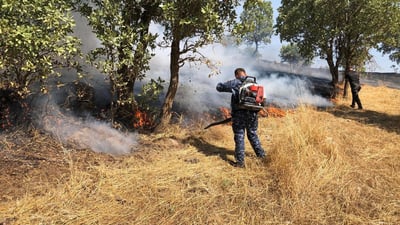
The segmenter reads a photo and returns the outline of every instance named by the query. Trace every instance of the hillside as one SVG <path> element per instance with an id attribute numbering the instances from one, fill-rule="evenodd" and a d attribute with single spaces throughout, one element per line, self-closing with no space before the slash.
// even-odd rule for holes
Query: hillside
<path id="1" fill-rule="evenodd" d="M 132 153 L 125 155 L 113 155 L 95 152 L 89 149 L 78 149 L 74 143 L 62 144 L 58 139 L 36 129 L 18 130 L 0 135 L 0 184 L 0 224 L 197 224 L 400 224 L 400 118 L 400 90 L 379 86 L 364 85 L 360 94 L 365 110 L 355 110 L 349 107 L 351 99 L 340 99 L 333 108 L 319 109 L 311 107 L 301 107 L 285 112 L 284 117 L 260 117 L 259 135 L 269 158 L 267 163 L 260 162 L 255 157 L 248 142 L 246 142 L 246 169 L 234 168 L 227 162 L 233 159 L 233 137 L 230 125 L 221 125 L 204 130 L 205 123 L 200 122 L 190 126 L 180 124 L 172 126 L 162 134 L 138 134 L 137 143 Z"/>

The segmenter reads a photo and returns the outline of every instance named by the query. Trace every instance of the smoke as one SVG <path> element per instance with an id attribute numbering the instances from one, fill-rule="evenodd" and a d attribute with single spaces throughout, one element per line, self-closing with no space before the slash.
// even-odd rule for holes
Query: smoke
<path id="1" fill-rule="evenodd" d="M 279 106 L 283 108 L 292 108 L 296 107 L 300 105 L 308 105 L 320 107 L 329 107 L 333 105 L 329 100 L 317 94 L 313 94 L 311 89 L 313 85 L 307 78 L 303 78 L 294 76 L 286 75 L 280 75 L 277 73 L 273 73 L 267 78 L 263 78 L 258 82 L 264 85 L 265 89 L 265 94 L 267 98 L 267 102 L 269 102 Z"/>
<path id="2" fill-rule="evenodd" d="M 258 83 L 263 85 L 266 98 L 268 102 L 283 108 L 292 108 L 303 104 L 320 107 L 328 107 L 333 105 L 327 98 L 322 97 L 323 93 L 318 93 L 316 86 L 329 88 L 329 75 L 326 71 L 299 67 L 297 71 L 290 73 L 291 67 L 281 64 L 253 58 L 244 50 L 237 47 L 232 47 L 216 44 L 204 48 L 200 50 L 202 54 L 206 56 L 217 66 L 211 69 L 203 64 L 191 64 L 187 63 L 180 71 L 180 84 L 175 101 L 175 106 L 181 110 L 193 114 L 197 114 L 206 113 L 220 107 L 229 107 L 230 103 L 230 94 L 226 93 L 218 93 L 215 88 L 217 83 L 229 80 L 234 79 L 234 70 L 238 67 L 242 67 L 246 69 L 248 75 L 256 77 Z M 156 53 L 150 64 L 150 72 L 149 77 L 160 77 L 169 81 L 169 65 L 169 56 L 167 51 L 163 50 Z"/>
<path id="3" fill-rule="evenodd" d="M 331 106 L 330 102 L 313 91 L 314 85 L 310 77 L 330 77 L 323 71 L 317 71 L 319 75 L 313 74 L 316 70 L 308 71 L 302 67 L 297 69 L 298 74 L 291 72 L 286 65 L 257 58 L 251 57 L 252 50 L 248 50 L 237 47 L 227 46 L 220 44 L 214 44 L 198 50 L 212 62 L 213 67 L 207 67 L 205 63 L 187 63 L 180 69 L 180 78 L 178 90 L 173 107 L 186 114 L 194 117 L 208 113 L 222 107 L 230 107 L 230 94 L 217 92 L 215 88 L 218 83 L 234 79 L 234 69 L 241 66 L 247 70 L 248 75 L 256 76 L 258 82 L 264 86 L 265 94 L 267 101 L 281 107 L 294 107 L 300 104 L 305 104 L 317 106 Z M 83 117 L 74 115 L 67 112 L 59 107 L 59 101 L 41 100 L 36 104 L 35 113 L 37 124 L 46 131 L 51 133 L 65 143 L 73 144 L 80 148 L 89 148 L 94 151 L 112 154 L 127 154 L 137 147 L 137 135 L 133 133 L 123 133 L 113 128 L 112 124 L 101 122 L 90 116 Z M 159 48 L 154 52 L 154 56 L 150 62 L 150 68 L 145 79 L 136 83 L 139 87 L 151 79 L 163 78 L 166 82 L 165 91 L 168 84 L 170 75 L 169 68 L 170 57 L 168 48 Z M 103 102 L 103 106 L 110 101 L 109 84 L 104 81 L 105 75 L 85 64 L 89 76 L 84 80 L 92 85 L 94 92 L 94 103 Z M 83 52 L 86 53 L 100 45 L 98 41 L 85 20 L 75 15 L 77 22 L 75 33 L 82 41 Z M 74 72 L 63 72 L 64 82 L 69 82 L 76 79 Z M 159 40 L 162 40 L 162 27 L 152 24 L 151 32 L 159 34 Z M 57 93 L 52 93 L 51 99 L 57 99 Z M 162 101 L 164 96 L 159 96 Z M 65 92 L 62 99 L 65 100 Z M 261 57 L 270 57 L 266 55 Z"/>
<path id="4" fill-rule="evenodd" d="M 81 149 L 85 149 L 89 148 L 96 152 L 101 152 L 116 155 L 128 154 L 138 145 L 137 140 L 137 135 L 134 133 L 123 133 L 113 128 L 111 124 L 103 122 L 97 121 L 89 116 L 85 118 L 81 118 L 71 115 L 63 110 L 61 110 L 59 106 L 48 98 L 43 97 L 41 100 L 36 103 L 36 107 L 34 109 L 34 116 L 36 124 L 45 131 L 50 133 L 61 141 L 66 144 L 71 144 L 76 148 Z"/>
<path id="5" fill-rule="evenodd" d="M 38 97 L 33 103 L 33 117 L 37 126 L 56 137 L 63 143 L 73 145 L 74 148 L 83 149 L 90 149 L 96 152 L 101 152 L 116 155 L 128 154 L 138 146 L 136 133 L 125 133 L 113 128 L 113 124 L 96 120 L 90 113 L 91 107 L 104 108 L 110 102 L 111 98 L 109 90 L 109 85 L 105 80 L 105 76 L 96 69 L 82 60 L 81 63 L 87 75 L 84 80 L 76 84 L 77 76 L 76 71 L 67 69 L 61 70 L 62 76 L 60 81 L 65 84 L 62 88 L 56 87 L 57 82 L 51 82 L 54 86 L 50 88 L 50 92 L 47 96 Z M 78 14 L 73 14 L 77 24 L 73 33 L 82 40 L 82 51 L 86 54 L 91 50 L 100 46 L 100 43 L 93 33 L 86 20 Z M 84 101 L 79 101 L 83 94 Z"/>

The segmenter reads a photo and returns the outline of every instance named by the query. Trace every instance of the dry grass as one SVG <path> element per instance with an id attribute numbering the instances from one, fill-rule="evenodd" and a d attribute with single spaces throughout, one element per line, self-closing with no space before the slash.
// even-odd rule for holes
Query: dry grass
<path id="1" fill-rule="evenodd" d="M 174 126 L 161 135 L 141 135 L 142 149 L 125 157 L 116 157 L 114 161 L 98 158 L 82 167 L 72 155 L 74 151 L 59 151 L 67 161 L 68 173 L 52 183 L 39 181 L 33 177 L 26 177 L 21 182 L 34 182 L 35 186 L 26 189 L 24 194 L 8 200 L 0 201 L 0 224 L 286 224 L 400 224 L 400 218 L 400 118 L 400 90 L 377 87 L 364 86 L 360 96 L 366 110 L 354 110 L 349 107 L 350 99 L 340 100 L 337 106 L 331 109 L 319 110 L 308 107 L 301 107 L 282 118 L 260 118 L 260 136 L 270 160 L 267 164 L 257 161 L 247 142 L 246 157 L 246 169 L 232 168 L 226 160 L 233 160 L 233 144 L 231 128 L 223 124 L 203 131 L 201 123 L 191 130 Z"/>

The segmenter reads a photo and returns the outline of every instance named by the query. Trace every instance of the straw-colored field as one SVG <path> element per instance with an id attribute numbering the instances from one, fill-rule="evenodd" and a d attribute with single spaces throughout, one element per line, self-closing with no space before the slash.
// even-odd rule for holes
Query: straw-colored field
<path id="1" fill-rule="evenodd" d="M 0 135 L 0 184 L 0 224 L 200 224 L 375 224 L 400 224 L 400 90 L 381 87 L 364 86 L 360 94 L 365 110 L 355 110 L 349 107 L 350 98 L 339 101 L 334 108 L 320 110 L 302 106 L 284 117 L 261 117 L 259 134 L 270 160 L 266 163 L 258 161 L 247 142 L 246 169 L 231 167 L 227 160 L 233 160 L 233 140 L 231 128 L 227 125 L 216 126 L 207 130 L 201 129 L 207 124 L 199 124 L 190 130 L 175 125 L 162 135 L 141 135 L 138 150 L 129 155 L 117 157 L 85 150 L 75 150 L 35 130 Z"/>

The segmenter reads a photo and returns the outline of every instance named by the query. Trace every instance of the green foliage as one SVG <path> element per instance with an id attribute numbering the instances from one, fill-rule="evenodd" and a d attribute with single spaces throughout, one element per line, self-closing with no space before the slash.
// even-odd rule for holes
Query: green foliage
<path id="1" fill-rule="evenodd" d="M 140 101 L 142 105 L 142 109 L 148 110 L 151 108 L 147 106 L 150 104 L 148 103 L 159 100 L 159 97 L 163 89 L 163 84 L 166 81 L 160 78 L 159 78 L 156 80 L 152 79 L 142 87 L 141 93 L 138 96 L 138 98 L 142 98 L 142 101 Z"/>
<path id="2" fill-rule="evenodd" d="M 280 35 L 281 39 L 292 43 L 296 43 L 302 55 L 310 54 L 326 58 L 328 54 L 332 54 L 338 50 L 334 48 L 340 46 L 333 46 L 332 43 L 340 44 L 340 43 L 343 38 L 340 31 L 339 26 L 344 23 L 344 18 L 340 18 L 344 14 L 342 8 L 340 1 L 325 1 L 303 0 L 297 0 L 293 1 L 283 0 L 281 6 L 278 10 L 279 14 L 276 25 L 277 31 Z"/>
<path id="3" fill-rule="evenodd" d="M 100 41 L 101 45 L 90 53 L 88 58 L 98 69 L 109 77 L 111 84 L 111 90 L 113 97 L 116 101 L 113 105 L 113 111 L 126 110 L 128 114 L 135 110 L 137 106 L 134 93 L 134 87 L 136 80 L 142 80 L 145 76 L 145 72 L 149 70 L 149 61 L 152 57 L 151 50 L 155 48 L 155 43 L 156 35 L 150 33 L 149 28 L 151 21 L 157 17 L 160 12 L 159 1 L 137 1 L 115 0 L 107 0 L 101 1 L 95 0 L 91 0 L 86 3 L 81 4 L 80 11 L 87 17 L 89 24 Z"/>
<path id="4" fill-rule="evenodd" d="M 271 36 L 273 33 L 273 12 L 272 7 L 270 1 L 258 0 L 254 0 L 250 1 L 246 1 L 243 7 L 243 10 L 240 16 L 240 23 L 237 24 L 235 29 L 234 34 L 238 39 L 239 43 L 243 41 L 250 45 L 255 44 L 256 46 L 254 53 L 255 55 L 258 51 L 258 48 L 261 43 L 267 44 L 271 42 Z"/>
<path id="5" fill-rule="evenodd" d="M 190 53 L 198 53 L 197 50 L 201 47 L 221 39 L 222 35 L 226 28 L 234 23 L 234 19 L 236 15 L 234 9 L 237 5 L 237 0 L 219 1 L 214 1 L 210 0 L 204 1 L 190 0 L 186 1 L 180 0 L 165 0 L 162 5 L 163 13 L 161 24 L 165 27 L 163 47 L 170 47 L 173 40 L 181 41 L 185 44 L 182 48 L 181 54 Z M 184 60 L 195 60 L 195 57 L 190 57 L 180 61 L 183 63 Z"/>
<path id="6" fill-rule="evenodd" d="M 280 50 L 280 56 L 282 60 L 282 62 L 287 62 L 292 65 L 308 65 L 310 62 L 310 60 L 308 60 L 301 55 L 298 46 L 295 44 L 290 44 L 288 45 L 283 45 Z"/>
<path id="7" fill-rule="evenodd" d="M 145 111 L 148 116 L 152 117 L 150 121 L 155 121 L 160 112 L 159 104 L 160 96 L 164 88 L 163 84 L 165 83 L 165 80 L 158 78 L 157 80 L 151 79 L 148 83 L 144 84 L 142 88 L 140 93 L 136 96 L 139 106 L 139 108 L 143 111 Z"/>
<path id="8" fill-rule="evenodd" d="M 392 37 L 387 37 L 387 31 L 393 29 L 393 27 L 398 27 L 398 19 L 395 18 L 399 11 L 397 0 L 355 0 L 351 1 L 345 0 L 332 1 L 324 0 L 282 0 L 282 6 L 278 9 L 279 13 L 276 26 L 277 31 L 280 35 L 281 39 L 290 42 L 297 43 L 303 56 L 310 54 L 326 59 L 331 70 L 334 82 L 337 82 L 337 71 L 340 66 L 347 68 L 352 65 L 361 65 L 370 59 L 369 50 L 377 47 L 379 43 L 385 42 Z"/>
<path id="9" fill-rule="evenodd" d="M 385 35 L 383 38 L 382 46 L 381 44 L 378 49 L 384 53 L 385 54 L 389 54 L 389 57 L 391 60 L 399 65 L 400 63 L 400 4 L 397 0 L 397 6 L 394 2 L 393 5 L 395 7 L 390 7 L 394 10 L 391 10 L 387 13 L 391 13 L 394 15 L 387 16 L 386 14 L 384 19 L 391 19 L 391 26 L 387 26 L 386 29 Z"/>
<path id="10" fill-rule="evenodd" d="M 2 74 L 0 81 L 8 83 L 19 90 L 21 95 L 24 96 L 30 92 L 30 85 L 36 81 L 40 81 L 42 85 L 42 91 L 46 91 L 46 80 L 53 76 L 60 76 L 57 68 L 78 66 L 73 58 L 79 54 L 79 43 L 78 39 L 70 35 L 75 24 L 71 14 L 71 9 L 68 1 L 56 0 L 3 0 L 0 9 L 0 71 Z"/>

